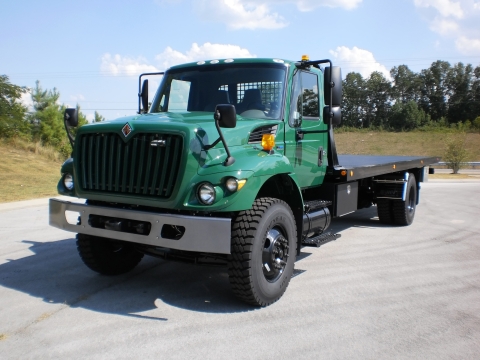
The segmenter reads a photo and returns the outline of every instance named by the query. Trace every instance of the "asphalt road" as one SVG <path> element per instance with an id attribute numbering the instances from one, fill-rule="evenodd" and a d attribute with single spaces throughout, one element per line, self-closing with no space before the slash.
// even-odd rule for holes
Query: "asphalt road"
<path id="1" fill-rule="evenodd" d="M 341 233 L 342 237 L 319 248 L 304 248 L 296 267 L 296 274 L 282 299 L 268 308 L 254 309 L 236 300 L 230 291 L 226 269 L 170 262 L 146 257 L 132 273 L 118 277 L 106 277 L 95 274 L 83 265 L 77 253 L 73 234 L 49 227 L 46 200 L 0 205 L 0 359 L 77 358 L 124 359 L 130 358 L 202 359 L 359 359 L 477 359 L 480 352 L 480 181 L 432 181 L 423 185 L 414 225 L 407 227 L 390 227 L 379 224 L 374 207 L 334 220 L 332 229 Z"/>

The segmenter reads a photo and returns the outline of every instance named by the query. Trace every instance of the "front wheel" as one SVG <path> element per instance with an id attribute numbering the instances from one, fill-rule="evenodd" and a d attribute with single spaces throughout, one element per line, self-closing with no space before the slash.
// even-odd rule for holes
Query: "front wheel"
<path id="1" fill-rule="evenodd" d="M 252 209 L 240 212 L 236 218 L 232 230 L 232 244 L 228 270 L 230 282 L 235 295 L 244 301 L 255 306 L 267 306 L 278 300 L 286 290 L 293 272 L 294 264 L 296 257 L 296 226 L 293 214 L 289 206 L 282 200 L 271 198 L 259 198 L 254 202 Z"/>
<path id="2" fill-rule="evenodd" d="M 83 234 L 77 234 L 77 248 L 81 258 L 87 267 L 92 270 L 104 275 L 117 275 L 125 273 L 131 270 L 140 262 L 144 255 L 136 250 L 132 243 Z"/>

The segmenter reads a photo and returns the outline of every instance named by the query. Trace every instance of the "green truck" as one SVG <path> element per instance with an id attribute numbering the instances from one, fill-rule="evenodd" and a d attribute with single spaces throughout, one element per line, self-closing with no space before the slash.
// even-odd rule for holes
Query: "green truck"
<path id="1" fill-rule="evenodd" d="M 49 216 L 50 225 L 77 233 L 77 246 L 81 259 L 91 269 L 101 274 L 116 275 L 132 270 L 146 254 L 166 258 L 219 263 L 227 267 L 232 290 L 238 298 L 255 306 L 267 306 L 278 300 L 286 290 L 293 273 L 295 261 L 303 246 L 319 246 L 340 236 L 326 231 L 332 219 L 376 204 L 380 223 L 396 225 L 411 225 L 419 199 L 420 183 L 427 180 L 430 164 L 438 162 L 438 158 L 420 157 L 337 155 L 334 138 L 334 126 L 341 123 L 342 82 L 340 69 L 327 59 L 312 61 L 304 57 L 298 62 L 279 59 L 221 59 L 174 66 L 164 73 L 142 74 L 139 78 L 139 108 L 136 116 L 81 126 L 73 136 L 72 128 L 78 125 L 76 109 L 65 110 L 65 127 L 73 148 L 72 155 L 62 166 L 58 194 L 85 199 L 83 203 L 50 199 Z M 152 102 L 148 103 L 148 79 L 141 80 L 146 76 L 164 76 Z"/>

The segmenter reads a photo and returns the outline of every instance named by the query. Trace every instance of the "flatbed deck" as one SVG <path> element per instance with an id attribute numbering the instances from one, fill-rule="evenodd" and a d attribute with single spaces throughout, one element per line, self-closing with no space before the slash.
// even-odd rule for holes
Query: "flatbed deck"
<path id="1" fill-rule="evenodd" d="M 419 156 L 388 156 L 366 155 L 338 155 L 339 166 L 335 167 L 332 174 L 334 179 L 338 179 L 341 178 L 341 181 L 351 181 L 401 171 L 416 168 L 421 168 L 438 162 L 441 159 L 437 157 Z M 346 176 L 342 176 L 341 172 L 345 170 L 347 172 Z"/>

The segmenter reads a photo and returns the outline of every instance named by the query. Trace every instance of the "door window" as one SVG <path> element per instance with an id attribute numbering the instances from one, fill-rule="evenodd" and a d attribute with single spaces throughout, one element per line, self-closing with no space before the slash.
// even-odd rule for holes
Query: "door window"
<path id="1" fill-rule="evenodd" d="M 294 85 L 289 122 L 290 126 L 294 127 L 298 127 L 303 119 L 310 120 L 318 120 L 320 116 L 319 111 L 318 79 L 316 74 L 300 71 L 294 75 Z"/>

